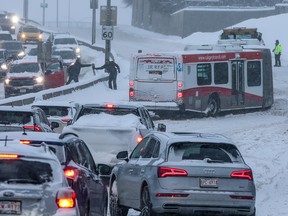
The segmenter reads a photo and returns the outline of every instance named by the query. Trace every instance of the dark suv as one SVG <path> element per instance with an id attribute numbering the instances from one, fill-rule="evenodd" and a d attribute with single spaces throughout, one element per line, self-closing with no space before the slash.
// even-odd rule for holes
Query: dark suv
<path id="1" fill-rule="evenodd" d="M 74 136 L 59 136 L 59 134 L 53 133 L 46 133 L 26 131 L 26 133 L 18 132 L 12 132 L 0 133 L 0 140 L 5 138 L 19 140 L 21 144 L 33 145 L 37 146 L 44 142 L 54 151 L 60 162 L 64 171 L 66 177 L 70 186 L 75 191 L 81 216 L 95 215 L 100 216 L 107 216 L 108 195 L 107 186 L 108 186 L 109 176 L 111 172 L 111 168 L 104 164 L 100 164 L 96 165 L 90 152 L 89 149 L 84 141 Z"/>
<path id="2" fill-rule="evenodd" d="M 50 124 L 43 110 L 37 107 L 32 108 L 30 107 L 16 107 L 4 106 L 0 106 L 0 130 L 1 132 L 6 131 L 16 131 L 23 130 L 23 128 L 26 130 L 31 130 L 41 132 L 39 131 L 46 132 L 53 132 L 52 127 L 51 129 Z M 58 123 L 50 123 L 56 128 Z"/>

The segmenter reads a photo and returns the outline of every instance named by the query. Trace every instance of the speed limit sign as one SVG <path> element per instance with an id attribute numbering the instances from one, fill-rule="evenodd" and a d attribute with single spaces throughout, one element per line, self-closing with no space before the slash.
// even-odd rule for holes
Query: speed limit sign
<path id="1" fill-rule="evenodd" d="M 113 26 L 102 26 L 102 40 L 113 40 Z"/>

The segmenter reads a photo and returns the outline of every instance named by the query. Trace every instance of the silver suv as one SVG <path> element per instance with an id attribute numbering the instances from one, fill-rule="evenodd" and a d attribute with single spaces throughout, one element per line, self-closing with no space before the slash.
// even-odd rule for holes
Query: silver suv
<path id="1" fill-rule="evenodd" d="M 1 172 L 0 181 L 0 215 L 48 215 L 59 216 L 61 215 L 78 216 L 79 214 L 78 206 L 75 192 L 69 186 L 59 161 L 53 152 L 45 145 L 39 145 L 38 147 L 34 147 L 27 145 L 19 144 L 19 141 L 0 140 L 0 168 Z"/>
<path id="2" fill-rule="evenodd" d="M 255 216 L 255 204 L 256 192 L 251 168 L 245 162 L 236 146 L 228 139 L 220 135 L 196 133 L 170 133 L 152 132 L 146 136 L 135 148 L 129 156 L 127 151 L 118 153 L 117 158 L 124 160 L 113 168 L 110 181 L 110 212 L 111 216 L 126 216 L 130 208 L 141 211 L 141 215 L 156 215 L 164 213 L 171 215 L 177 214 L 186 215 L 238 215 Z"/>

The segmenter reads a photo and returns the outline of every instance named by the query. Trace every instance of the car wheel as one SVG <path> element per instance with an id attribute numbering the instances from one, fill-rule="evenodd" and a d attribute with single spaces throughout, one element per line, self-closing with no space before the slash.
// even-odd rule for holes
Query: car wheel
<path id="1" fill-rule="evenodd" d="M 117 188 L 117 182 L 118 181 L 114 180 L 111 185 L 110 192 L 110 200 L 109 204 L 110 216 L 127 216 L 128 212 L 129 209 L 121 206 L 119 204 Z"/>
<path id="2" fill-rule="evenodd" d="M 149 190 L 148 186 L 144 186 L 142 190 L 141 197 L 141 211 L 140 216 L 156 216 L 160 215 L 158 214 L 154 212 L 153 212 L 152 208 L 152 204 L 151 202 Z"/>
<path id="3" fill-rule="evenodd" d="M 218 115 L 219 111 L 219 104 L 217 100 L 215 99 L 217 98 L 212 97 L 214 98 L 210 98 L 208 102 L 208 116 L 210 116 L 214 117 Z"/>

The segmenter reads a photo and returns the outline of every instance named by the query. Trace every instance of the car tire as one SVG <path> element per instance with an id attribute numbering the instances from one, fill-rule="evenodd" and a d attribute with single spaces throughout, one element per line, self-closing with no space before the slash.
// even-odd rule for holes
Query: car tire
<path id="1" fill-rule="evenodd" d="M 140 216 L 158 216 L 161 214 L 154 213 L 152 209 L 152 205 L 150 197 L 149 189 L 147 185 L 143 187 L 141 195 L 141 211 Z"/>
<path id="2" fill-rule="evenodd" d="M 128 212 L 129 209 L 125 207 L 120 206 L 119 204 L 117 188 L 117 182 L 115 179 L 112 183 L 109 192 L 110 190 L 110 199 L 109 204 L 110 216 L 127 216 Z"/>

